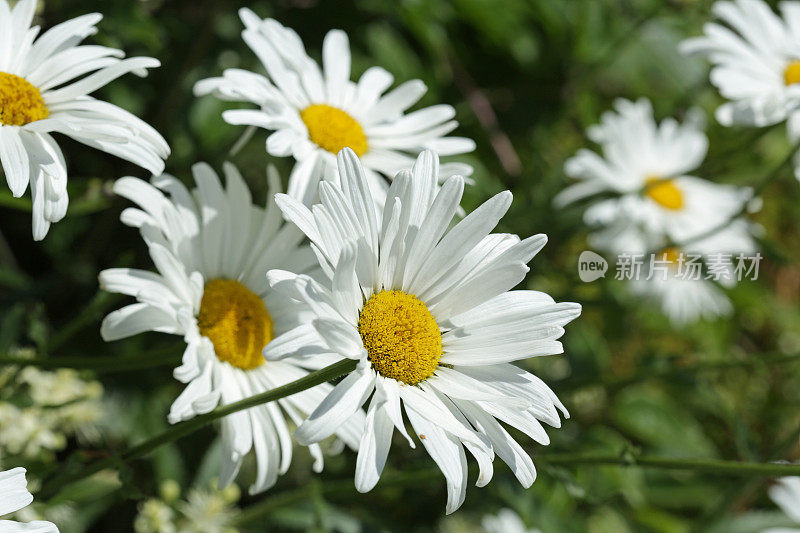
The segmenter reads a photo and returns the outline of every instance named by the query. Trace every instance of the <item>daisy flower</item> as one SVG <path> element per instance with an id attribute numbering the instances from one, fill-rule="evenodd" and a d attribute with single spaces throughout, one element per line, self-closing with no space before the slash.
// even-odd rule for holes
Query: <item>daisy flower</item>
<path id="1" fill-rule="evenodd" d="M 479 487 L 491 481 L 494 453 L 507 463 L 524 486 L 530 486 L 536 477 L 532 460 L 499 421 L 515 427 L 543 445 L 550 441 L 540 422 L 560 427 L 559 410 L 569 415 L 554 393 L 538 378 L 512 364 L 517 359 L 562 353 L 563 326 L 581 313 L 578 303 L 556 303 L 545 293 L 526 290 L 508 291 L 524 279 L 529 261 L 545 244 L 546 236 L 538 235 L 522 240 L 515 235 L 490 233 L 511 204 L 511 192 L 496 195 L 448 231 L 464 190 L 464 178 L 452 175 L 437 192 L 438 159 L 431 151 L 423 151 L 411 169 L 398 173 L 388 191 L 385 206 L 375 206 L 366 173 L 354 151 L 345 148 L 338 156 L 340 183 L 323 182 L 318 186 L 321 203 L 310 209 L 289 195 L 278 195 L 276 199 L 285 216 L 308 236 L 327 279 L 323 284 L 305 275 L 274 269 L 267 274 L 273 288 L 310 305 L 314 315 L 311 325 L 325 343 L 319 350 L 358 360 L 357 368 L 341 381 L 293 435 L 305 445 L 323 440 L 371 397 L 354 473 L 356 489 L 364 493 L 375 486 L 385 465 L 395 427 L 414 446 L 401 414 L 403 408 L 417 437 L 444 474 L 448 488 L 447 513 L 455 511 L 465 499 L 467 469 L 465 447 L 480 463 Z"/>
<path id="2" fill-rule="evenodd" d="M 32 503 L 33 497 L 27 489 L 26 468 L 18 467 L 4 471 L 0 471 L 0 517 L 19 511 Z M 45 521 L 34 521 L 26 523 L 0 519 L 0 532 L 19 533 L 29 532 L 34 533 L 58 533 L 58 529 L 53 523 Z"/>
<path id="3" fill-rule="evenodd" d="M 406 113 L 427 91 L 421 80 L 407 81 L 387 93 L 394 77 L 381 67 L 371 67 L 355 82 L 351 81 L 351 57 L 347 34 L 340 30 L 332 30 L 325 36 L 322 52 L 322 68 L 308 56 L 299 35 L 272 19 L 261 19 L 247 8 L 239 11 L 244 26 L 243 39 L 263 63 L 267 76 L 239 69 L 227 69 L 221 77 L 202 80 L 195 85 L 195 95 L 213 94 L 224 100 L 251 103 L 259 106 L 259 110 L 230 110 L 223 113 L 224 120 L 231 124 L 253 126 L 273 131 L 265 143 L 268 153 L 277 157 L 293 156 L 297 162 L 290 178 L 289 194 L 308 203 L 317 191 L 316 184 L 320 178 L 336 179 L 336 154 L 347 146 L 360 156 L 373 191 L 380 199 L 385 193 L 386 183 L 382 176 L 391 179 L 399 170 L 410 167 L 414 157 L 423 149 L 434 149 L 444 156 L 471 152 L 476 145 L 470 139 L 446 136 L 459 125 L 454 119 L 455 111 L 450 105 L 437 105 Z M 471 174 L 472 168 L 459 163 L 442 166 L 442 175 Z"/>
<path id="4" fill-rule="evenodd" d="M 734 287 L 739 279 L 744 279 L 756 258 L 756 246 L 752 236 L 752 225 L 744 220 L 738 220 L 731 223 L 727 228 L 699 241 L 690 243 L 682 247 L 674 246 L 662 248 L 660 252 L 644 258 L 645 263 L 639 278 L 633 280 L 632 286 L 634 293 L 652 299 L 660 304 L 662 311 L 677 328 L 703 319 L 710 320 L 732 314 L 733 308 L 723 289 Z"/>
<path id="5" fill-rule="evenodd" d="M 710 79 L 724 97 L 730 101 L 717 108 L 716 117 L 720 123 L 727 126 L 736 124 L 761 127 L 778 123 L 788 119 L 787 128 L 790 139 L 795 143 L 800 141 L 800 1 L 780 1 L 781 19 L 763 0 L 738 0 L 734 2 L 721 1 L 714 4 L 712 10 L 722 23 L 707 23 L 704 27 L 704 36 L 689 39 L 680 46 L 684 53 L 705 56 L 712 64 Z M 796 159 L 795 175 L 800 179 L 800 159 Z"/>
<path id="6" fill-rule="evenodd" d="M 599 229 L 588 238 L 591 246 L 617 252 L 646 252 L 651 239 L 664 237 L 673 242 L 685 241 L 721 224 L 737 213 L 752 196 L 751 189 L 716 184 L 687 174 L 698 167 L 706 155 L 708 140 L 702 129 L 702 119 L 693 112 L 682 125 L 670 117 L 656 125 L 650 102 L 644 98 L 636 102 L 620 99 L 615 102 L 616 111 L 603 113 L 600 124 L 590 128 L 587 133 L 590 139 L 602 147 L 602 155 L 584 148 L 565 163 L 565 174 L 579 181 L 560 193 L 554 201 L 560 206 L 596 195 L 611 194 L 615 197 L 597 200 L 584 213 L 584 222 Z"/>
<path id="7" fill-rule="evenodd" d="M 793 522 L 797 523 L 798 528 L 771 528 L 763 530 L 762 533 L 795 533 L 800 532 L 800 477 L 793 476 L 778 479 L 776 483 L 770 487 L 768 492 L 771 499 Z"/>
<path id="8" fill-rule="evenodd" d="M 539 529 L 532 528 L 528 529 L 517 513 L 510 509 L 504 508 L 499 511 L 496 515 L 486 515 L 481 521 L 482 529 L 487 533 L 541 533 Z"/>
<path id="9" fill-rule="evenodd" d="M 295 345 L 293 335 L 311 328 L 302 326 L 314 317 L 309 309 L 268 288 L 265 273 L 274 267 L 314 275 L 316 261 L 297 228 L 284 223 L 272 199 L 265 209 L 254 205 L 245 182 L 232 164 L 225 164 L 226 188 L 208 165 L 200 163 L 192 167 L 197 188 L 190 191 L 173 176 L 154 177 L 152 185 L 133 177 L 118 179 L 113 190 L 141 207 L 125 209 L 120 217 L 124 224 L 139 228 L 158 272 L 123 268 L 104 270 L 98 278 L 106 291 L 134 296 L 138 301 L 106 316 L 100 332 L 108 342 L 147 331 L 182 335 L 187 345 L 181 366 L 174 370 L 175 378 L 188 385 L 171 406 L 168 421 L 175 423 L 299 379 L 308 373 L 337 360 L 330 354 L 302 356 L 271 362 L 265 361 L 261 351 L 279 356 Z M 220 487 L 229 484 L 236 475 L 246 454 L 255 452 L 258 473 L 250 492 L 265 491 L 288 469 L 293 452 L 288 423 L 298 424 L 330 393 L 330 385 L 322 385 L 284 399 L 229 415 L 221 421 L 223 459 Z M 337 434 L 349 445 L 356 447 L 363 422 L 363 413 L 356 413 L 337 428 Z M 269 199 L 280 190 L 280 180 L 275 172 L 269 173 Z M 310 446 L 317 470 L 322 469 L 322 455 L 319 446 Z"/>
<path id="10" fill-rule="evenodd" d="M 97 31 L 95 26 L 103 17 L 99 14 L 88 14 L 54 26 L 37 38 L 40 28 L 31 25 L 37 0 L 20 0 L 12 10 L 6 0 L 0 0 L 0 162 L 12 195 L 20 198 L 30 183 L 32 196 L 32 219 L 33 239 L 38 240 L 45 238 L 51 223 L 64 218 L 68 204 L 66 163 L 60 148 L 51 134 L 58 133 L 136 164 L 155 174 L 162 172 L 169 148 L 164 140 L 153 128 L 121 108 L 94 98 L 88 95 L 129 71 L 144 77 L 147 69 L 159 66 L 157 59 L 143 57 L 123 59 L 124 54 L 116 49 L 93 45 L 78 45 L 82 40 Z"/>
<path id="11" fill-rule="evenodd" d="M 705 56 L 712 64 L 710 80 L 728 101 L 716 110 L 717 121 L 726 126 L 739 125 L 763 127 L 787 120 L 787 132 L 792 143 L 800 142 L 800 2 L 784 1 L 779 3 L 782 18 L 775 14 L 766 2 L 759 0 L 738 0 L 734 2 L 722 1 L 715 3 L 712 10 L 722 23 L 707 23 L 704 27 L 704 36 L 688 39 L 680 45 L 684 53 Z M 800 180 L 800 153 L 795 158 L 795 176 Z"/>

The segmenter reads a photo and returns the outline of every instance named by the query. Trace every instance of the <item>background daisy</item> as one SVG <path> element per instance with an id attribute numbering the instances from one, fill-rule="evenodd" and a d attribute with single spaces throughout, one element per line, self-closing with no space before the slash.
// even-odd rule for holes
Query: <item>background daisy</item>
<path id="1" fill-rule="evenodd" d="M 15 197 L 22 196 L 30 183 L 33 202 L 32 215 L 34 240 L 45 238 L 51 223 L 63 219 L 68 205 L 66 161 L 51 133 L 58 133 L 136 164 L 155 174 L 162 172 L 169 148 L 164 139 L 150 126 L 121 108 L 88 95 L 129 71 L 144 77 L 147 69 L 159 66 L 157 59 L 143 57 L 123 59 L 123 52 L 103 46 L 78 45 L 83 39 L 97 31 L 95 25 L 103 18 L 99 13 L 90 14 L 56 25 L 37 38 L 40 28 L 31 25 L 37 0 L 21 0 L 11 10 L 7 0 L 0 0 L 0 161 L 9 187 Z"/>
<path id="2" fill-rule="evenodd" d="M 225 100 L 254 103 L 259 106 L 258 110 L 229 110 L 222 114 L 228 123 L 255 126 L 273 131 L 266 142 L 267 151 L 274 156 L 292 156 L 298 161 L 290 178 L 289 194 L 305 202 L 313 200 L 317 190 L 316 184 L 321 178 L 336 179 L 336 154 L 347 146 L 360 156 L 374 194 L 380 199 L 385 193 L 386 179 L 394 176 L 399 170 L 410 167 L 414 156 L 424 149 L 432 149 L 443 155 L 457 155 L 472 151 L 476 145 L 468 138 L 446 136 L 458 126 L 453 107 L 443 104 L 407 112 L 427 91 L 421 80 L 410 80 L 387 92 L 395 78 L 381 67 L 368 68 L 357 82 L 351 81 L 351 57 L 347 34 L 340 30 L 332 30 L 325 36 L 322 52 L 322 68 L 308 56 L 299 35 L 272 19 L 261 19 L 248 9 L 240 9 L 240 15 L 245 27 L 242 37 L 266 68 L 266 76 L 239 69 L 227 69 L 222 77 L 201 80 L 194 88 L 197 95 L 213 94 Z M 441 169 L 443 177 L 454 174 L 470 175 L 472 168 L 462 164 L 449 164 Z"/>
<path id="3" fill-rule="evenodd" d="M 312 314 L 301 305 L 268 288 L 265 275 L 268 268 L 284 268 L 313 275 L 317 262 L 308 247 L 301 244 L 304 235 L 292 225 L 284 224 L 271 196 L 281 189 L 276 172 L 269 175 L 269 201 L 266 209 L 253 205 L 245 182 L 232 164 L 225 164 L 226 188 L 207 164 L 198 164 L 192 168 L 197 188 L 190 191 L 171 175 L 155 177 L 152 185 L 135 178 L 122 178 L 115 184 L 114 191 L 136 203 L 141 209 L 127 208 L 120 217 L 125 224 L 139 228 L 158 272 L 116 267 L 100 273 L 100 284 L 105 290 L 135 296 L 138 301 L 106 316 L 100 332 L 108 342 L 148 331 L 182 335 L 187 344 L 182 365 L 174 370 L 175 378 L 188 385 L 170 408 L 169 421 L 174 423 L 293 381 L 337 359 L 328 354 L 265 362 L 261 350 L 281 356 L 288 348 L 296 349 L 295 332 L 309 333 Z M 285 399 L 232 414 L 222 420 L 223 463 L 219 483 L 224 487 L 234 479 L 245 457 L 252 449 L 257 459 L 257 474 L 250 492 L 267 490 L 291 464 L 292 446 L 287 424 L 300 422 L 331 391 L 330 385 L 322 385 Z M 356 412 L 337 428 L 337 434 L 351 447 L 357 446 L 364 413 Z M 322 468 L 322 454 L 318 445 L 310 446 L 317 472 Z"/>
<path id="4" fill-rule="evenodd" d="M 615 110 L 603 113 L 600 124 L 587 129 L 587 136 L 602 147 L 602 156 L 584 148 L 565 163 L 565 173 L 579 182 L 568 187 L 555 198 L 556 205 L 562 206 L 575 201 L 611 192 L 615 197 L 593 201 L 584 214 L 584 222 L 597 229 L 588 239 L 591 246 L 616 252 L 642 253 L 650 250 L 654 241 L 681 242 L 719 225 L 737 213 L 752 196 L 750 189 L 716 184 L 687 174 L 698 167 L 705 157 L 709 142 L 702 130 L 702 119 L 692 112 L 682 125 L 670 117 L 658 124 L 654 121 L 652 106 L 646 98 L 635 102 L 619 99 L 615 103 Z"/>
<path id="5" fill-rule="evenodd" d="M 26 472 L 25 468 L 19 467 L 4 471 L 0 471 L 0 518 L 11 513 L 21 510 L 32 503 L 33 497 L 27 489 Z M 26 523 L 0 519 L 0 531 L 12 533 L 20 532 L 53 533 L 58 533 L 58 529 L 53 523 L 45 521 L 34 521 Z"/>
<path id="6" fill-rule="evenodd" d="M 800 1 L 785 1 L 778 3 L 783 18 L 776 15 L 764 0 L 736 0 L 735 2 L 721 1 L 714 4 L 712 12 L 722 23 L 707 23 L 704 27 L 704 36 L 688 39 L 681 44 L 682 52 L 706 57 L 713 65 L 710 75 L 711 83 L 717 87 L 721 95 L 730 101 L 717 108 L 716 117 L 721 124 L 728 126 L 736 124 L 763 127 L 787 120 L 788 135 L 792 143 L 800 142 Z M 795 176 L 800 180 L 800 155 L 795 160 Z"/>
<path id="7" fill-rule="evenodd" d="M 567 417 L 567 411 L 543 381 L 511 363 L 525 358 L 562 353 L 563 326 L 581 313 L 578 303 L 555 303 L 547 294 L 533 291 L 510 291 L 529 271 L 526 265 L 544 245 L 547 237 L 540 234 L 521 241 L 516 235 L 490 233 L 511 204 L 510 192 L 497 194 L 447 232 L 463 193 L 464 179 L 453 175 L 437 193 L 438 158 L 429 150 L 420 154 L 412 170 L 398 173 L 389 190 L 382 217 L 377 214 L 362 165 L 353 151 L 345 148 L 339 155 L 340 184 L 320 183 L 321 203 L 310 210 L 287 194 L 276 197 L 285 216 L 300 227 L 312 242 L 328 281 L 322 285 L 310 277 L 273 269 L 268 276 L 273 287 L 308 303 L 314 313 L 313 326 L 326 343 L 322 350 L 360 361 L 356 370 L 343 379 L 293 435 L 301 443 L 315 443 L 333 433 L 339 425 L 371 397 L 356 464 L 355 483 L 359 492 L 373 489 L 382 473 L 395 428 L 414 446 L 402 418 L 401 406 L 420 441 L 444 474 L 448 488 L 447 513 L 455 511 L 465 499 L 467 471 L 465 447 L 480 464 L 477 486 L 488 484 L 493 474 L 492 460 L 496 454 L 507 463 L 524 487 L 532 485 L 536 473 L 530 457 L 498 421 L 504 421 L 543 445 L 550 441 L 540 422 L 560 428 L 559 409 Z"/>
<path id="8" fill-rule="evenodd" d="M 650 298 L 658 304 L 674 326 L 679 327 L 704 319 L 711 320 L 732 314 L 733 306 L 723 290 L 731 288 L 739 281 L 753 275 L 749 270 L 758 248 L 752 236 L 753 225 L 743 220 L 736 220 L 727 227 L 703 239 L 691 242 L 682 247 L 672 246 L 659 249 L 654 246 L 665 246 L 665 240 L 651 242 L 651 248 L 660 251 L 645 255 L 641 276 L 633 280 L 632 287 L 634 293 Z"/>

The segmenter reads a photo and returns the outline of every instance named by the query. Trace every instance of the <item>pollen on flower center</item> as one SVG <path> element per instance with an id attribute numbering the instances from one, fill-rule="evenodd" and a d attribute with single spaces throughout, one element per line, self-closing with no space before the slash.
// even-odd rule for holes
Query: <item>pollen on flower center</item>
<path id="1" fill-rule="evenodd" d="M 675 184 L 673 179 L 665 179 L 655 176 L 647 177 L 644 191 L 647 196 L 666 209 L 675 210 L 680 210 L 683 206 L 684 201 L 682 192 Z"/>
<path id="2" fill-rule="evenodd" d="M 383 376 L 413 385 L 430 377 L 436 369 L 442 354 L 442 338 L 437 323 L 425 304 L 414 295 L 397 290 L 375 293 L 365 304 L 359 318 L 358 329 L 372 365 Z"/>
<path id="3" fill-rule="evenodd" d="M 310 139 L 320 147 L 332 153 L 336 154 L 345 147 L 350 147 L 359 157 L 367 151 L 368 145 L 366 136 L 361 125 L 351 116 L 346 112 L 338 108 L 323 104 L 314 104 L 301 111 L 300 115 L 308 130 Z"/>
<path id="4" fill-rule="evenodd" d="M 786 67 L 784 71 L 784 81 L 787 86 L 800 82 L 800 60 L 792 60 Z"/>
<path id="5" fill-rule="evenodd" d="M 262 299 L 238 281 L 223 279 L 212 279 L 205 286 L 197 319 L 200 333 L 210 339 L 213 344 L 218 359 L 242 369 L 253 369 L 264 363 L 262 351 L 273 337 L 273 321 Z"/>
<path id="6" fill-rule="evenodd" d="M 22 126 L 35 121 L 41 120 L 49 116 L 49 111 L 39 90 L 33 85 L 23 78 L 9 73 L 0 72 L 0 124 L 7 125 Z"/>

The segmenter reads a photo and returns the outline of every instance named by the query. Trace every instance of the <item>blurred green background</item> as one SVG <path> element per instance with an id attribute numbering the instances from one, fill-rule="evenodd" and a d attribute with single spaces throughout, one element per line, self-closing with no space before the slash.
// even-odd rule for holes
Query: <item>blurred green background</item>
<path id="1" fill-rule="evenodd" d="M 501 189 L 513 190 L 514 204 L 498 230 L 523 235 L 546 232 L 550 243 L 534 261 L 526 286 L 584 305 L 583 315 L 566 329 L 566 354 L 529 362 L 530 368 L 553 387 L 572 414 L 546 448 L 521 440 L 533 454 L 540 477 L 529 491 L 522 490 L 505 465 L 495 462 L 495 480 L 482 490 L 470 485 L 464 507 L 444 523 L 444 480 L 424 453 L 395 441 L 384 478 L 373 492 L 361 496 L 352 487 L 354 456 L 348 453 L 327 459 L 325 472 L 313 483 L 307 452 L 297 448 L 292 468 L 269 493 L 240 499 L 240 531 L 306 530 L 472 531 L 484 515 L 511 506 L 529 523 L 546 532 L 623 532 L 756 531 L 766 526 L 790 525 L 765 494 L 770 480 L 633 467 L 551 464 L 536 457 L 547 452 L 633 454 L 734 459 L 747 461 L 798 460 L 800 421 L 800 225 L 800 187 L 787 168 L 764 194 L 764 207 L 755 219 L 765 227 L 760 279 L 742 282 L 730 294 L 737 310 L 731 319 L 674 330 L 655 306 L 629 296 L 623 283 L 607 280 L 584 284 L 577 277 L 577 257 L 586 246 L 581 206 L 557 211 L 551 198 L 567 184 L 562 163 L 588 142 L 583 133 L 617 97 L 652 99 L 658 117 L 681 116 L 693 105 L 706 111 L 711 149 L 698 177 L 746 186 L 758 183 L 791 149 L 781 126 L 759 130 L 720 127 L 712 116 L 721 99 L 707 81 L 707 65 L 676 52 L 681 39 L 699 34 L 713 3 L 706 0 L 423 0 L 334 2 L 278 0 L 246 3 L 260 16 L 271 16 L 300 33 L 311 56 L 318 59 L 323 35 L 330 28 L 343 28 L 350 36 L 355 77 L 372 65 L 384 66 L 399 81 L 420 77 L 430 88 L 421 105 L 454 104 L 461 126 L 455 133 L 476 139 L 478 150 L 462 159 L 475 166 L 475 185 L 467 190 L 464 206 L 468 211 Z M 150 333 L 107 345 L 99 336 L 99 319 L 125 299 L 97 292 L 97 272 L 119 266 L 152 267 L 137 231 L 119 224 L 119 213 L 128 203 L 109 194 L 112 180 L 125 175 L 145 176 L 143 170 L 59 136 L 70 169 L 70 211 L 41 244 L 31 241 L 29 212 L 0 207 L 0 353 L 33 346 L 41 357 L 181 355 L 180 338 Z M 89 41 L 160 59 L 163 65 L 144 80 L 128 75 L 97 94 L 139 115 L 164 134 L 173 150 L 166 169 L 189 183 L 191 163 L 205 160 L 218 169 L 243 130 L 223 122 L 220 114 L 230 104 L 191 95 L 194 82 L 234 66 L 261 72 L 257 60 L 240 39 L 239 2 L 45 0 L 40 14 L 45 27 L 93 10 L 105 14 L 98 34 Z M 168 479 L 185 487 L 207 485 L 216 472 L 215 430 L 208 428 L 123 469 L 123 486 L 102 476 L 74 489 L 71 520 L 61 531 L 129 531 L 141 500 L 158 494 Z M 181 389 L 168 367 L 98 374 L 115 419 L 90 446 L 73 440 L 54 459 L 75 466 L 142 440 L 166 427 L 167 408 Z M 234 158 L 260 202 L 265 198 L 265 166 L 272 161 L 287 177 L 291 162 L 267 157 L 263 129 Z M 26 463 L 33 477 L 53 469 L 53 457 Z M 0 450 L 0 465 L 14 462 Z"/>

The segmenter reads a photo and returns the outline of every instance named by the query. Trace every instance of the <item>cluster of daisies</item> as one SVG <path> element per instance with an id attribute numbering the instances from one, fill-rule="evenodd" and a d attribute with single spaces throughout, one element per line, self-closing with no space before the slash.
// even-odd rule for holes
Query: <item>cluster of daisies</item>
<path id="1" fill-rule="evenodd" d="M 0 155 L 11 191 L 18 196 L 32 184 L 34 238 L 43 239 L 49 225 L 64 216 L 67 200 L 63 158 L 50 134 L 61 132 L 142 166 L 154 175 L 149 182 L 131 176 L 117 180 L 112 190 L 136 205 L 122 211 L 121 222 L 140 231 L 156 271 L 113 267 L 98 276 L 102 289 L 135 297 L 135 302 L 107 315 L 100 330 L 108 342 L 148 331 L 182 335 L 187 345 L 174 377 L 186 386 L 170 407 L 169 422 L 176 423 L 286 384 L 339 361 L 353 360 L 352 371 L 336 384 L 321 384 L 275 402 L 236 412 L 222 419 L 220 487 L 231 485 L 247 456 L 255 458 L 250 494 L 266 491 L 289 468 L 296 443 L 308 448 L 316 472 L 323 468 L 325 448 L 357 450 L 355 485 L 360 492 L 372 490 L 383 473 L 395 430 L 413 447 L 421 444 L 443 472 L 447 486 L 447 513 L 455 511 L 465 500 L 468 452 L 481 466 L 476 484 L 483 487 L 492 479 L 495 454 L 508 464 L 523 486 L 531 486 L 537 474 L 528 452 L 509 434 L 508 425 L 546 445 L 549 441 L 544 425 L 559 427 L 567 411 L 546 383 L 513 363 L 527 358 L 561 353 L 564 326 L 581 313 L 578 303 L 557 303 L 545 293 L 514 289 L 529 272 L 528 264 L 547 242 L 544 234 L 526 238 L 492 231 L 512 204 L 511 192 L 500 193 L 466 216 L 457 216 L 470 167 L 460 163 L 439 164 L 439 157 L 467 153 L 475 147 L 471 140 L 448 135 L 457 127 L 452 106 L 438 105 L 407 112 L 427 91 L 419 79 L 393 86 L 393 75 L 376 66 L 352 82 L 347 34 L 334 29 L 323 40 L 321 67 L 307 55 L 298 34 L 276 22 L 242 9 L 243 38 L 264 65 L 265 75 L 234 69 L 196 84 L 195 92 L 254 104 L 255 108 L 226 111 L 227 123 L 268 128 L 267 153 L 296 159 L 286 194 L 274 169 L 267 171 L 267 204 L 255 201 L 236 166 L 225 163 L 221 175 L 203 162 L 193 166 L 194 187 L 162 172 L 169 148 L 156 132 L 118 108 L 90 97 L 89 93 L 127 71 L 141 74 L 158 63 L 150 58 L 123 59 L 117 50 L 78 44 L 94 31 L 100 15 L 90 15 L 56 26 L 37 39 L 38 27 L 31 27 L 36 1 L 22 0 L 11 11 L 5 1 L 0 2 L 0 96 L 2 102 Z M 5 472 L 16 509 L 30 502 L 21 468 Z"/>
<path id="2" fill-rule="evenodd" d="M 555 198 L 559 205 L 586 199 L 594 199 L 584 213 L 585 222 L 594 228 L 589 244 L 613 254 L 644 255 L 645 263 L 640 279 L 631 284 L 636 293 L 659 298 L 664 312 L 678 325 L 731 313 L 732 305 L 722 290 L 737 283 L 731 272 L 742 266 L 736 259 L 754 255 L 757 249 L 753 235 L 760 229 L 739 216 L 759 207 L 751 189 L 718 184 L 690 175 L 702 164 L 708 145 L 699 113 L 691 111 L 682 124 L 670 117 L 656 124 L 650 102 L 644 99 L 635 102 L 620 100 L 587 135 L 602 148 L 602 155 L 583 149 L 565 164 L 565 173 L 578 181 Z M 706 57 L 712 64 L 710 79 L 727 101 L 716 110 L 716 119 L 723 125 L 763 127 L 786 121 L 789 141 L 800 142 L 800 1 L 781 2 L 781 18 L 762 0 L 718 1 L 712 9 L 719 21 L 706 23 L 703 36 L 686 40 L 681 46 L 682 53 Z M 688 279 L 684 274 L 686 257 L 694 255 L 704 258 L 704 275 Z M 668 276 L 652 276 L 648 270 L 653 268 L 653 256 L 670 265 Z M 800 155 L 795 155 L 795 174 L 800 179 Z"/>
<path id="3" fill-rule="evenodd" d="M 243 38 L 264 66 L 264 75 L 234 68 L 196 84 L 194 93 L 252 105 L 223 113 L 226 123 L 268 130 L 267 153 L 296 160 L 285 194 L 276 171 L 267 171 L 267 203 L 255 201 L 235 165 L 225 164 L 221 176 L 204 162 L 193 166 L 193 187 L 162 171 L 169 149 L 162 136 L 136 117 L 89 94 L 125 73 L 143 74 L 159 62 L 151 58 L 124 58 L 119 50 L 80 43 L 95 31 L 101 16 L 93 13 L 58 25 L 40 35 L 33 23 L 36 0 L 22 0 L 13 7 L 0 0 L 0 162 L 14 197 L 31 187 L 34 238 L 40 241 L 67 210 L 67 165 L 53 134 L 63 134 L 143 167 L 153 179 L 120 178 L 112 190 L 137 206 L 123 210 L 120 221 L 139 230 L 156 271 L 114 267 L 99 274 L 101 288 L 136 300 L 106 317 L 100 331 L 108 342 L 151 331 L 182 336 L 187 346 L 173 376 L 186 386 L 170 407 L 168 421 L 177 423 L 294 381 L 334 363 L 350 360 L 354 369 L 335 384 L 322 384 L 285 398 L 230 414 L 221 420 L 222 461 L 218 484 L 231 485 L 248 455 L 256 462 L 250 494 L 267 491 L 290 466 L 295 443 L 308 448 L 316 472 L 324 467 L 324 440 L 356 450 L 355 486 L 369 492 L 380 480 L 396 430 L 411 447 L 422 445 L 446 478 L 448 514 L 463 504 L 468 480 L 467 453 L 478 462 L 478 487 L 492 480 L 495 455 L 508 465 L 523 487 L 531 486 L 537 474 L 527 450 L 509 433 L 508 426 L 543 444 L 550 442 L 544 426 L 558 427 L 568 412 L 545 382 L 515 364 L 528 358 L 562 353 L 564 326 L 581 314 L 579 304 L 556 302 L 544 292 L 514 289 L 529 273 L 528 263 L 546 245 L 546 235 L 528 237 L 492 232 L 511 205 L 512 193 L 502 191 L 462 218 L 460 204 L 470 166 L 458 163 L 439 164 L 439 156 L 458 156 L 474 149 L 472 140 L 448 135 L 457 127 L 452 106 L 440 105 L 409 111 L 427 91 L 419 79 L 395 85 L 391 73 L 372 66 L 353 82 L 347 34 L 335 29 L 324 37 L 321 68 L 293 30 L 242 9 Z M 750 190 L 715 184 L 687 174 L 702 163 L 708 143 L 697 118 L 656 124 L 649 102 L 620 101 L 588 135 L 603 148 L 603 156 L 583 150 L 567 163 L 566 174 L 580 180 L 556 199 L 563 204 L 605 193 L 614 195 L 589 207 L 585 221 L 599 228 L 590 238 L 595 247 L 616 252 L 659 250 L 671 258 L 680 250 L 730 252 L 754 250 L 749 224 L 725 223 L 753 199 Z M 716 13 L 736 31 L 711 23 L 705 37 L 687 42 L 688 50 L 707 54 L 716 65 L 711 79 L 732 102 L 719 109 L 718 120 L 762 125 L 788 119 L 790 137 L 800 137 L 800 7 L 786 6 L 786 24 L 760 2 L 718 3 Z M 685 283 L 672 279 L 639 287 L 664 298 L 666 312 L 679 323 L 728 311 L 730 304 L 713 282 Z M 22 467 L 0 473 L 0 516 L 31 503 Z M 507 513 L 487 520 L 487 529 L 493 529 L 524 528 L 519 518 Z M 34 531 L 56 531 L 52 523 L 29 523 Z M 696 239 L 721 224 L 722 231 Z"/>

